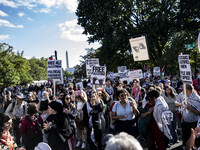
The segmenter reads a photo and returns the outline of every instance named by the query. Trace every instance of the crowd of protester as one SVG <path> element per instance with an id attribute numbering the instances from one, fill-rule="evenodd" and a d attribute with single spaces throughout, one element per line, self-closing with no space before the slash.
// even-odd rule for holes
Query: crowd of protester
<path id="1" fill-rule="evenodd" d="M 105 85 L 93 85 L 88 81 L 83 81 L 83 89 L 79 86 L 75 87 L 75 81 L 62 85 L 56 86 L 56 93 L 52 93 L 52 89 L 49 85 L 22 87 L 18 86 L 10 86 L 1 89 L 0 100 L 0 149 L 5 150 L 12 150 L 16 149 L 23 150 L 33 150 L 41 149 L 40 147 L 46 147 L 42 149 L 62 150 L 75 150 L 77 146 L 83 149 L 88 148 L 92 150 L 115 149 L 121 149 L 118 147 L 126 147 L 128 141 L 133 138 L 132 142 L 136 144 L 134 149 L 143 149 L 136 139 L 141 138 L 146 141 L 147 148 L 150 150 L 164 150 L 176 143 L 180 143 L 180 135 L 182 135 L 183 147 L 189 149 L 198 145 L 198 133 L 199 129 L 197 126 L 200 113 L 200 98 L 198 94 L 200 87 L 199 79 L 194 80 L 193 84 L 186 84 L 185 88 L 187 99 L 186 102 L 183 91 L 184 86 L 177 76 L 165 76 L 163 80 L 160 80 L 159 77 L 147 77 L 144 79 L 134 79 L 130 84 L 125 81 L 121 82 L 119 78 L 114 79 L 106 78 Z M 123 139 L 126 145 L 123 145 Z M 117 140 L 120 143 L 116 144 Z"/>

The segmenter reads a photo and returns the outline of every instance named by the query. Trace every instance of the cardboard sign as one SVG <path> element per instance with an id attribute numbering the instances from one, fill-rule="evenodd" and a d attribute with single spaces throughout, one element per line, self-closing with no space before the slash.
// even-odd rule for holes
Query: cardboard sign
<path id="1" fill-rule="evenodd" d="M 160 67 L 154 67 L 153 70 L 153 75 L 156 76 L 160 76 Z"/>
<path id="2" fill-rule="evenodd" d="M 106 67 L 104 66 L 93 66 L 92 69 L 91 79 L 91 83 L 97 85 L 104 85 L 105 84 L 106 76 Z"/>
<path id="3" fill-rule="evenodd" d="M 189 60 L 189 55 L 179 55 L 178 59 L 179 63 L 180 75 L 181 79 L 183 82 L 184 83 L 190 83 L 191 85 L 192 81 L 192 75 L 191 68 Z"/>
<path id="4" fill-rule="evenodd" d="M 56 80 L 60 82 L 58 83 L 63 83 L 63 79 L 62 66 L 62 61 L 60 60 L 48 60 L 47 63 L 47 79 L 50 80 L 56 79 Z"/>
<path id="5" fill-rule="evenodd" d="M 79 86 L 81 91 L 82 89 L 83 91 L 83 83 L 81 82 L 79 82 L 75 84 L 77 89 L 78 89 Z"/>
<path id="6" fill-rule="evenodd" d="M 90 59 L 86 59 L 86 74 L 88 79 L 91 75 L 92 73 L 92 67 L 95 66 L 99 66 L 99 59 L 97 58 L 94 58 Z"/>
<path id="7" fill-rule="evenodd" d="M 128 73 L 128 77 L 132 82 L 133 80 L 134 79 L 142 79 L 143 77 L 143 73 L 141 69 L 137 69 L 139 70 L 129 71 Z"/>
<path id="8" fill-rule="evenodd" d="M 147 47 L 146 40 L 145 36 L 141 36 L 141 37 L 129 39 L 129 40 L 131 47 L 133 55 L 134 62 L 135 61 L 140 61 L 149 60 L 148 50 Z"/>

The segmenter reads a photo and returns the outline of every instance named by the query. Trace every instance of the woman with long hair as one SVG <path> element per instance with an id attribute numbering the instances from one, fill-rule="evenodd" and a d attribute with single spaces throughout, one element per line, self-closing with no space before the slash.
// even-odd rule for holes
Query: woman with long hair
<path id="1" fill-rule="evenodd" d="M 70 123 L 72 126 L 74 130 L 74 132 L 73 136 L 69 139 L 68 140 L 69 149 L 71 150 L 75 150 L 76 146 L 75 135 L 76 131 L 75 133 L 76 129 L 77 131 L 76 126 L 75 119 L 77 115 L 77 113 L 76 106 L 72 103 L 71 98 L 72 97 L 68 94 L 67 93 L 64 97 L 65 101 L 63 103 L 64 111 L 66 115 L 68 115 Z"/>
<path id="2" fill-rule="evenodd" d="M 163 95 L 164 98 L 169 107 L 169 110 L 172 111 L 173 115 L 173 120 L 170 125 L 169 127 L 172 135 L 173 136 L 173 140 L 170 140 L 169 143 L 168 147 L 169 146 L 170 146 L 174 144 L 174 143 L 178 143 L 179 142 L 177 132 L 176 130 L 177 126 L 178 115 L 178 111 L 175 105 L 176 100 L 176 96 L 174 92 L 173 93 L 173 89 L 169 86 L 166 86 L 165 89 L 165 91 Z"/>
<path id="3" fill-rule="evenodd" d="M 91 106 L 92 110 L 91 109 L 90 113 L 92 124 L 92 126 L 94 130 L 94 134 L 95 142 L 97 146 L 98 150 L 102 150 L 102 137 L 103 133 L 102 129 L 103 131 L 102 122 L 102 117 L 104 121 L 105 120 L 103 115 L 103 111 L 105 108 L 103 101 L 97 97 L 97 93 L 93 93 L 95 94 L 91 94 L 90 101 Z"/>
<path id="4" fill-rule="evenodd" d="M 17 148 L 17 146 L 13 139 L 13 138 L 10 133 L 10 128 L 11 130 L 12 124 L 13 124 L 12 119 L 10 115 L 6 113 L 1 113 L 0 116 L 0 121 L 1 119 L 0 124 L 0 149 L 3 150 L 26 150 L 23 148 Z"/>
<path id="5" fill-rule="evenodd" d="M 77 105 L 77 114 L 76 119 L 77 133 L 77 137 L 78 143 L 77 141 L 76 147 L 79 147 L 81 144 L 81 139 L 82 141 L 82 146 L 80 147 L 84 148 L 86 147 L 87 139 L 87 129 L 88 128 L 84 127 L 83 120 L 84 117 L 83 108 L 86 103 L 86 99 L 84 99 L 84 97 L 80 95 L 79 95 L 75 98 Z"/>
<path id="6" fill-rule="evenodd" d="M 138 79 L 134 79 L 133 82 L 131 93 L 131 97 L 133 97 L 137 103 L 139 108 L 141 105 L 142 107 L 142 101 L 144 97 L 145 93 L 144 87 L 143 89 L 140 85 L 140 80 Z"/>

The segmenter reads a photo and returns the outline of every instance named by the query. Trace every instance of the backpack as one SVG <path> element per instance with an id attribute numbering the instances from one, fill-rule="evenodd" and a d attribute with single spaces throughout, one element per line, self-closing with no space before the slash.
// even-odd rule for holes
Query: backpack
<path id="1" fill-rule="evenodd" d="M 73 136 L 74 132 L 74 130 L 71 124 L 70 123 L 68 116 L 66 114 L 65 119 L 64 128 L 63 129 L 59 129 L 58 134 L 62 141 L 65 142 L 70 138 Z"/>
<path id="2" fill-rule="evenodd" d="M 11 113 L 12 113 L 15 106 L 15 102 L 16 101 L 12 102 L 12 106 L 10 112 Z M 25 105 L 23 105 L 23 114 L 25 114 Z"/>

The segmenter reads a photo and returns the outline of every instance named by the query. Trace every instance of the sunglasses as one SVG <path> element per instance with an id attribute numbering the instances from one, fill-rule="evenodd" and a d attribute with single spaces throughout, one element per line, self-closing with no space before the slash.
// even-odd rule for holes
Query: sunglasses
<path id="1" fill-rule="evenodd" d="M 64 98 L 67 100 L 68 100 L 71 98 L 69 97 Z"/>
<path id="2" fill-rule="evenodd" d="M 120 97 L 123 97 L 121 98 L 128 96 L 125 94 L 121 94 Z"/>
<path id="3" fill-rule="evenodd" d="M 62 97 L 65 95 L 58 95 Z"/>

